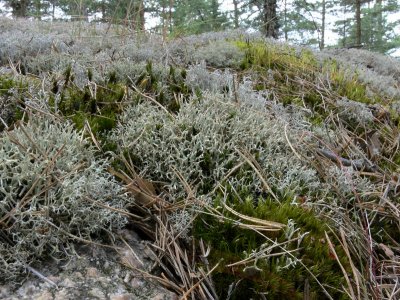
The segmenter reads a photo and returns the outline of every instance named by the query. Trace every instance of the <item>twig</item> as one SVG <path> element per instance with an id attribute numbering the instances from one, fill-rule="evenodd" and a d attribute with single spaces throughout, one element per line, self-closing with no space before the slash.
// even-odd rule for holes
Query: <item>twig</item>
<path id="1" fill-rule="evenodd" d="M 27 270 L 41 279 L 50 284 L 54 286 L 58 289 L 58 288 L 57 284 L 52 281 L 38 271 L 33 268 L 29 266 L 25 266 Z"/>
<path id="2" fill-rule="evenodd" d="M 333 161 L 345 166 L 352 166 L 355 170 L 359 171 L 364 170 L 370 172 L 376 172 L 377 166 L 365 160 L 350 160 L 339 156 L 333 152 L 329 150 L 323 149 L 317 149 L 317 153 Z"/>

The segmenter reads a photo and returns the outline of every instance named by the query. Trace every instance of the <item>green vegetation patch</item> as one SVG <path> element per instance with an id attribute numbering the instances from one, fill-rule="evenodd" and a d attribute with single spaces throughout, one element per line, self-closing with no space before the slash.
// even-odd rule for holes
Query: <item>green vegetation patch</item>
<path id="1" fill-rule="evenodd" d="M 21 106 L 23 106 L 24 98 L 28 85 L 22 80 L 17 80 L 6 75 L 0 75 L 0 117 L 2 121 L 0 124 L 0 132 L 5 129 L 5 125 L 10 126 L 17 120 L 22 119 L 22 113 Z"/>
<path id="2" fill-rule="evenodd" d="M 367 104 L 382 103 L 386 103 L 387 99 L 374 93 L 368 92 L 367 86 L 358 79 L 358 74 L 351 72 L 347 72 L 334 60 L 327 60 L 322 64 L 317 61 L 311 50 L 305 49 L 298 49 L 285 45 L 273 44 L 260 41 L 236 41 L 235 44 L 245 52 L 245 56 L 240 66 L 243 71 L 250 74 L 254 82 L 254 88 L 257 90 L 269 89 L 275 92 L 279 101 L 286 105 L 291 104 L 308 108 L 314 113 L 310 120 L 314 122 L 320 118 L 315 115 L 321 115 L 323 120 L 328 116 L 329 110 L 336 110 L 336 101 L 343 98 L 358 102 Z"/>
<path id="3" fill-rule="evenodd" d="M 116 81 L 115 74 L 111 73 L 107 82 L 100 84 L 89 82 L 82 90 L 73 84 L 73 76 L 69 67 L 65 72 L 65 80 L 61 92 L 52 95 L 49 102 L 50 106 L 56 111 L 72 120 L 78 130 L 83 129 L 87 123 L 96 138 L 103 139 L 106 133 L 116 126 L 116 116 L 121 112 L 126 101 L 128 90 L 126 85 Z M 54 83 L 53 92 L 57 92 L 57 83 Z"/>
<path id="4" fill-rule="evenodd" d="M 172 113 L 176 113 L 180 110 L 179 96 L 181 100 L 187 100 L 191 94 L 190 90 L 186 84 L 185 80 L 186 78 L 186 70 L 177 68 L 177 67 L 170 65 L 167 72 L 164 74 L 158 72 L 154 70 L 152 61 L 148 61 L 143 72 L 141 74 L 135 81 L 131 83 L 145 93 L 149 93 L 150 95 L 154 95 L 154 99 Z"/>
<path id="5" fill-rule="evenodd" d="M 324 286 L 335 299 L 344 299 L 345 295 L 331 287 L 341 287 L 344 283 L 343 274 L 330 249 L 324 233 L 329 231 L 328 223 L 317 217 L 313 211 L 299 202 L 294 203 L 288 198 L 279 203 L 272 199 L 262 199 L 256 200 L 250 196 L 236 197 L 233 192 L 228 194 L 227 198 L 218 197 L 213 206 L 229 220 L 223 220 L 207 215 L 200 215 L 195 222 L 193 229 L 194 236 L 211 244 L 212 250 L 210 257 L 212 264 L 216 263 L 222 258 L 223 260 L 214 276 L 216 288 L 221 298 L 226 298 L 230 285 L 236 283 L 238 286 L 231 299 L 258 298 L 257 294 L 262 293 L 269 299 L 276 299 L 281 297 L 285 299 L 303 299 L 305 289 L 309 286 L 312 299 L 320 299 L 325 296 L 323 290 L 316 279 Z M 244 229 L 237 225 L 235 215 L 224 209 L 224 203 L 229 206 L 237 212 L 250 217 L 287 224 L 287 228 L 278 232 L 259 232 L 249 229 Z M 349 265 L 342 249 L 336 245 L 335 250 L 345 268 L 349 270 Z M 251 257 L 258 250 L 259 258 L 244 264 L 234 265 L 239 261 Z M 316 280 L 310 273 L 315 274 Z"/>

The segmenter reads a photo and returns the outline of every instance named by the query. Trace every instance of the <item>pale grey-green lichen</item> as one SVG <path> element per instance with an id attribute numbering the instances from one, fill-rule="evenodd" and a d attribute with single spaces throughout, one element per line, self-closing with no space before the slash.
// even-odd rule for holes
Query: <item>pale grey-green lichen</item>
<path id="1" fill-rule="evenodd" d="M 125 218 L 119 213 L 105 207 L 110 207 L 123 210 L 128 202 L 122 188 L 106 170 L 109 163 L 105 160 L 100 161 L 95 158 L 94 148 L 82 138 L 82 134 L 76 131 L 71 124 L 56 119 L 48 115 L 30 114 L 27 124 L 21 124 L 11 131 L 2 132 L 0 139 L 0 216 L 1 222 L 0 251 L 0 277 L 3 281 L 12 279 L 19 275 L 30 263 L 50 254 L 58 256 L 63 253 L 63 246 L 74 238 L 89 239 L 95 234 L 101 234 L 123 226 L 126 222 Z"/>
<path id="2" fill-rule="evenodd" d="M 222 180 L 238 189 L 248 189 L 249 191 L 260 192 L 265 188 L 259 176 L 238 152 L 249 152 L 253 156 L 264 171 L 266 182 L 281 194 L 305 192 L 304 187 L 310 192 L 317 192 L 320 183 L 315 171 L 294 155 L 285 135 L 285 126 L 289 125 L 291 138 L 300 139 L 302 127 L 290 126 L 284 114 L 277 116 L 265 107 L 258 106 L 256 110 L 244 100 L 236 103 L 234 98 L 222 94 L 205 92 L 202 98 L 193 97 L 189 102 L 182 103 L 179 112 L 173 117 L 148 102 L 143 102 L 129 108 L 123 114 L 119 125 L 111 137 L 122 149 L 127 150 L 136 158 L 143 176 L 167 183 L 164 188 L 175 198 L 185 197 L 185 190 L 178 172 L 197 190 L 199 195 L 206 193 Z M 230 176 L 225 177 L 229 172 L 242 163 Z"/>

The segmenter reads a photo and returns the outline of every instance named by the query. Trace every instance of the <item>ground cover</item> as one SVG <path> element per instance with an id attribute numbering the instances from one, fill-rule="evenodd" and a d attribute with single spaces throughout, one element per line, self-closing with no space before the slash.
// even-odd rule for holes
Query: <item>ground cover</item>
<path id="1" fill-rule="evenodd" d="M 63 259 L 72 254 L 64 250 L 74 243 L 98 243 L 112 245 L 122 228 L 133 229 L 149 242 L 157 258 L 150 278 L 182 297 L 197 299 L 242 299 L 246 298 L 287 299 L 395 299 L 399 292 L 400 195 L 399 62 L 364 51 L 327 51 L 322 53 L 265 39 L 258 35 L 238 31 L 213 33 L 163 40 L 158 36 L 134 32 L 118 25 L 21 21 L 5 20 L 1 23 L 0 44 L 0 230 L 0 279 L 18 284 L 21 274 L 32 270 L 32 265 L 52 257 Z M 148 277 L 150 272 L 124 261 L 125 267 Z"/>

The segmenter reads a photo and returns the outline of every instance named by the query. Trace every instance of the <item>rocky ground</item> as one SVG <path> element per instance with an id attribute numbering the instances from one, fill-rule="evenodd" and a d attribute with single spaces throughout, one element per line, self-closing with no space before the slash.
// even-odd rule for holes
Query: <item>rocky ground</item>
<path id="1" fill-rule="evenodd" d="M 73 246 L 76 255 L 71 256 L 69 261 L 48 260 L 40 265 L 35 265 L 35 269 L 46 278 L 29 274 L 18 287 L 7 285 L 0 286 L 0 299 L 29 299 L 46 300 L 55 299 L 59 300 L 76 299 L 104 299 L 117 300 L 146 299 L 169 300 L 178 299 L 177 295 L 143 277 L 143 273 L 135 272 L 123 265 L 125 263 L 143 270 L 151 270 L 154 264 L 153 254 L 145 241 L 141 241 L 135 232 L 124 230 L 122 234 L 126 243 L 121 242 L 117 252 L 113 249 L 91 244 L 77 244 Z"/>

